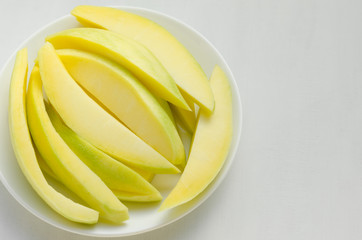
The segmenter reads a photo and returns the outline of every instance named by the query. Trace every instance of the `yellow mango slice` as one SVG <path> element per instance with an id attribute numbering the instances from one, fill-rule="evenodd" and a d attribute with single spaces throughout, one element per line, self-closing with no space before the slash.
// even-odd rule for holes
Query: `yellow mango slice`
<path id="1" fill-rule="evenodd" d="M 160 154 L 134 134 L 126 127 L 107 112 L 82 90 L 80 86 L 74 81 L 67 71 L 53 47 L 50 43 L 46 43 L 39 51 L 39 63 L 41 76 L 46 94 L 50 102 L 59 114 L 68 127 L 69 127 L 80 136 L 93 145 L 107 153 L 118 160 L 132 166 L 138 167 L 156 173 L 177 173 L 180 171 Z"/>
<path id="2" fill-rule="evenodd" d="M 176 118 L 178 119 L 184 129 L 188 131 L 189 133 L 193 133 L 195 129 L 196 124 L 196 120 L 195 107 L 193 101 L 191 101 L 187 95 L 183 94 L 184 98 L 190 107 L 191 111 L 188 111 L 177 107 L 172 105 L 170 105 L 171 110 L 175 117 Z"/>
<path id="3" fill-rule="evenodd" d="M 134 193 L 115 190 L 112 190 L 112 191 L 118 199 L 123 200 L 121 201 L 141 202 L 151 202 L 160 200 L 159 197 L 154 196 L 156 195 L 150 194 L 142 195 Z M 37 156 L 39 165 L 42 171 L 58 182 L 61 183 L 61 181 L 58 176 L 54 173 L 46 163 L 41 157 L 42 156 Z M 151 181 L 154 176 L 154 174 L 147 174 L 145 177 L 143 176 L 145 180 L 150 181 Z"/>
<path id="4" fill-rule="evenodd" d="M 174 165 L 185 165 L 185 151 L 182 142 L 172 121 L 158 101 L 165 101 L 155 97 L 126 69 L 114 62 L 95 54 L 73 49 L 64 49 L 56 51 L 69 73 L 73 78 L 78 83 L 100 102 L 134 133 L 160 153 Z"/>
<path id="5" fill-rule="evenodd" d="M 60 180 L 56 175 L 50 168 L 46 163 L 39 153 L 35 147 L 35 154 L 38 161 L 39 166 L 42 171 L 43 172 L 47 174 L 55 180 L 59 181 L 60 183 Z M 127 166 L 137 173 L 143 178 L 147 181 L 150 182 L 152 181 L 155 175 L 156 174 L 137 168 Z M 117 192 L 117 196 L 119 196 L 122 194 L 119 192 Z M 124 200 L 123 198 L 119 198 L 120 200 Z"/>
<path id="6" fill-rule="evenodd" d="M 35 147 L 35 152 L 38 162 L 39 166 L 43 173 L 47 174 L 49 176 L 54 179 L 59 181 L 60 183 L 60 179 L 57 176 L 51 169 L 47 164 L 36 148 Z"/>
<path id="7" fill-rule="evenodd" d="M 44 103 L 41 79 L 38 67 L 34 67 L 30 78 L 27 96 L 27 111 L 29 128 L 35 144 L 39 152 L 52 170 L 61 180 L 63 184 L 81 198 L 93 208 L 100 212 L 100 217 L 115 223 L 120 223 L 128 219 L 128 210 L 116 197 L 112 192 L 95 173 L 90 170 L 74 153 L 67 145 L 55 130 L 47 114 Z"/>
<path id="8" fill-rule="evenodd" d="M 154 178 L 155 174 L 151 172 L 143 170 L 144 169 L 140 169 L 136 167 L 129 167 L 133 170 L 143 177 L 143 178 L 149 182 L 152 182 L 153 178 Z"/>
<path id="9" fill-rule="evenodd" d="M 73 9 L 71 13 L 76 17 L 79 22 L 88 27 L 95 27 L 110 30 L 133 39 L 139 42 L 149 49 L 159 60 L 175 81 L 179 88 L 181 89 L 201 107 L 209 111 L 213 111 L 214 107 L 214 99 L 207 77 L 199 64 L 187 49 L 170 33 L 166 29 L 154 22 L 141 16 L 117 9 L 108 7 L 90 6 L 78 6 Z"/>
<path id="10" fill-rule="evenodd" d="M 211 86 L 215 99 L 215 108 L 213 114 L 209 114 L 201 109 L 198 116 L 198 120 L 192 143 L 191 150 L 186 167 L 177 184 L 162 204 L 159 210 L 164 210 L 172 208 L 185 203 L 193 199 L 207 187 L 217 175 L 223 165 L 228 153 L 232 136 L 232 99 L 230 87 L 228 80 L 226 76 L 220 67 L 216 66 L 213 71 L 210 81 Z"/>
<path id="11" fill-rule="evenodd" d="M 103 181 L 114 193 L 119 192 L 118 196 L 122 196 L 120 194 L 127 196 L 131 195 L 136 199 L 138 195 L 143 199 L 147 194 L 147 200 L 152 201 L 157 201 L 162 199 L 162 197 L 156 188 L 154 187 L 140 175 L 123 164 L 104 153 L 87 142 L 66 126 L 54 109 L 48 104 L 46 104 L 47 112 L 54 127 L 58 133 L 78 157 L 95 173 L 100 177 Z M 121 200 L 129 200 L 129 198 L 117 197 Z"/>
<path id="12" fill-rule="evenodd" d="M 75 28 L 62 31 L 47 37 L 46 40 L 53 44 L 56 49 L 71 48 L 87 51 L 104 56 L 122 65 L 132 72 L 147 88 L 160 97 L 184 109 L 189 109 L 187 104 L 178 89 L 175 82 L 155 56 L 146 48 L 144 46 L 133 40 L 116 33 L 100 29 L 88 28 Z"/>
<path id="13" fill-rule="evenodd" d="M 95 224 L 98 220 L 98 212 L 94 210 L 81 205 L 64 196 L 58 192 L 48 184 L 38 164 L 31 138 L 29 132 L 25 107 L 25 103 L 27 76 L 27 49 L 23 49 L 18 52 L 15 63 L 11 80 L 10 90 L 9 111 L 9 124 L 11 139 L 15 155 L 21 170 L 32 187 L 43 200 L 55 211 L 69 220 L 76 222 L 88 224 Z"/>

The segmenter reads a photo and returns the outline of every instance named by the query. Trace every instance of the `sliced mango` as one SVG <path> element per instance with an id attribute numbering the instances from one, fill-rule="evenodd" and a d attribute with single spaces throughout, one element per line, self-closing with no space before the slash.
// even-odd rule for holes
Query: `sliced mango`
<path id="1" fill-rule="evenodd" d="M 116 33 L 100 29 L 88 28 L 75 28 L 62 31 L 47 37 L 46 40 L 53 44 L 55 48 L 59 49 L 68 48 L 72 48 L 92 52 L 106 57 L 122 65 L 128 69 L 149 89 L 162 98 L 184 109 L 189 109 L 187 104 L 178 89 L 175 82 L 155 56 L 146 48 L 144 46 L 133 40 Z"/>
<path id="2" fill-rule="evenodd" d="M 58 177 L 51 169 L 40 154 L 36 148 L 35 147 L 35 152 L 38 162 L 39 166 L 43 173 L 45 173 L 52 178 L 59 181 L 59 182 L 61 181 Z"/>
<path id="3" fill-rule="evenodd" d="M 35 147 L 35 154 L 38 161 L 39 166 L 42 171 L 43 172 L 47 174 L 55 180 L 59 181 L 60 183 L 60 180 L 56 175 L 50 168 L 46 163 L 39 153 L 37 149 Z M 152 181 L 155 175 L 156 174 L 134 167 L 127 166 L 137 173 L 143 178 L 147 181 L 150 182 Z M 66 127 L 71 131 L 73 131 L 66 126 L 64 127 Z M 120 195 L 119 191 L 116 195 Z M 123 200 L 123 198 L 118 198 L 121 200 Z M 80 138 L 78 135 L 76 136 L 79 138 Z"/>
<path id="4" fill-rule="evenodd" d="M 71 13 L 76 17 L 79 22 L 88 27 L 94 27 L 106 29 L 118 33 L 122 34 L 139 42 L 149 49 L 159 60 L 170 74 L 180 89 L 181 89 L 196 102 L 199 106 L 212 112 L 214 108 L 214 99 L 207 77 L 199 64 L 187 49 L 170 33 L 166 29 L 154 22 L 141 16 L 117 9 L 108 7 L 90 6 L 78 6 L 73 9 Z"/>
<path id="5" fill-rule="evenodd" d="M 17 54 L 11 80 L 9 106 L 9 123 L 11 140 L 16 158 L 21 169 L 24 175 L 32 187 L 43 200 L 55 211 L 69 220 L 76 222 L 88 224 L 95 224 L 98 220 L 98 212 L 94 210 L 79 204 L 64 196 L 58 192 L 48 184 L 38 164 L 31 138 L 29 132 L 25 107 L 25 103 L 27 76 L 27 49 L 22 49 Z"/>
<path id="6" fill-rule="evenodd" d="M 128 219 L 128 210 L 117 198 L 95 173 L 90 170 L 73 152 L 67 145 L 55 130 L 47 114 L 44 103 L 42 85 L 38 67 L 34 67 L 30 78 L 27 96 L 27 106 L 28 122 L 30 131 L 35 144 L 39 152 L 52 170 L 61 180 L 63 184 L 81 198 L 93 208 L 100 212 L 100 217 L 115 223 L 120 223 Z"/>
<path id="7" fill-rule="evenodd" d="M 162 204 L 159 210 L 164 210 L 172 208 L 185 203 L 193 199 L 207 187 L 217 175 L 223 165 L 228 153 L 232 136 L 232 97 L 229 82 L 226 76 L 220 67 L 216 66 L 213 71 L 210 81 L 211 86 L 215 99 L 215 109 L 213 114 L 209 114 L 202 109 L 199 112 L 197 125 L 194 135 L 190 153 L 186 167 L 177 184 Z"/>
<path id="8" fill-rule="evenodd" d="M 149 182 L 153 182 L 152 181 L 155 175 L 154 173 L 141 169 L 140 169 L 136 167 L 130 167 L 129 165 L 129 167 L 140 175 L 146 180 Z"/>
<path id="9" fill-rule="evenodd" d="M 127 196 L 132 195 L 136 200 L 137 196 L 144 198 L 147 194 L 147 199 L 150 201 L 157 201 L 162 199 L 162 197 L 156 188 L 154 187 L 140 175 L 128 167 L 104 153 L 87 142 L 66 126 L 54 109 L 46 103 L 49 116 L 54 127 L 59 134 L 77 156 L 95 173 L 100 177 L 103 181 L 114 193 L 119 192 L 118 196 L 122 193 Z M 118 197 L 121 200 L 128 200 L 128 198 Z"/>
<path id="10" fill-rule="evenodd" d="M 72 130 L 96 147 L 102 150 L 118 160 L 132 166 L 138 167 L 156 173 L 179 173 L 179 170 L 160 154 L 134 134 L 126 127 L 107 112 L 82 90 L 80 86 L 74 81 L 67 71 L 53 47 L 50 43 L 46 43 L 39 51 L 39 63 L 41 76 L 46 94 L 50 102 L 59 114 L 63 120 Z"/>
<path id="11" fill-rule="evenodd" d="M 189 98 L 186 94 L 181 94 L 185 97 L 184 98 L 190 107 L 191 111 L 188 111 L 177 107 L 172 105 L 170 105 L 171 110 L 175 117 L 176 118 L 178 119 L 184 129 L 188 131 L 189 133 L 193 133 L 195 129 L 196 123 L 195 105 L 194 104 Z"/>
<path id="12" fill-rule="evenodd" d="M 144 195 L 134 193 L 115 190 L 112 190 L 112 191 L 118 199 L 123 200 L 121 201 L 141 202 L 151 202 L 160 200 L 160 198 L 152 194 L 148 194 Z M 60 183 L 61 183 L 61 181 L 57 175 L 53 172 L 43 159 L 38 157 L 39 167 L 40 165 L 41 170 L 47 174 L 52 178 Z M 155 174 L 148 174 L 145 176 L 141 176 L 144 177 L 146 181 L 151 181 L 154 175 Z"/>
<path id="13" fill-rule="evenodd" d="M 71 76 L 77 82 L 93 96 L 99 101 L 133 132 L 160 153 L 174 165 L 185 165 L 185 152 L 182 142 L 172 121 L 159 102 L 164 100 L 158 99 L 152 94 L 126 69 L 114 62 L 95 54 L 73 49 L 64 49 L 56 51 Z M 182 111 L 189 112 L 187 110 Z"/>

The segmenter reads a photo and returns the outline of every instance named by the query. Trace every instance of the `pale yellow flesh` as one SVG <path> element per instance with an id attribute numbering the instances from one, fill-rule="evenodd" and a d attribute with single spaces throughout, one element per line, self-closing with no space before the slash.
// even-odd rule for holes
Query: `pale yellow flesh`
<path id="1" fill-rule="evenodd" d="M 149 182 L 153 182 L 152 181 L 155 175 L 154 173 L 141 169 L 137 168 L 138 167 L 133 167 L 129 166 L 129 167 L 140 175 L 146 180 Z"/>
<path id="2" fill-rule="evenodd" d="M 107 7 L 89 6 L 78 6 L 73 9 L 71 13 L 76 17 L 79 22 L 88 27 L 96 27 L 105 29 L 122 34 L 139 42 L 149 49 L 159 60 L 170 74 L 175 81 L 177 85 L 201 107 L 213 112 L 214 104 L 214 99 L 207 77 L 199 64 L 187 49 L 169 32 L 165 28 L 150 20 L 141 16 L 117 9 Z"/>
<path id="3" fill-rule="evenodd" d="M 58 177 L 56 175 L 50 168 L 46 163 L 39 153 L 38 153 L 37 149 L 35 149 L 35 153 L 38 161 L 39 166 L 42 171 L 43 172 L 47 174 L 55 180 L 60 181 Z M 155 174 L 144 170 L 133 167 L 128 167 L 130 168 L 137 173 L 148 182 L 152 182 L 153 178 L 154 178 Z M 152 197 L 156 197 L 154 198 L 157 199 L 157 194 L 151 194 Z M 117 192 L 117 196 L 118 196 L 122 193 Z M 121 200 L 123 200 L 123 198 L 118 198 Z"/>
<path id="4" fill-rule="evenodd" d="M 60 183 L 60 180 L 56 175 L 51 169 L 40 154 L 36 148 L 35 147 L 35 151 L 39 166 L 43 173 L 47 174 L 49 176 L 54 179 L 59 181 Z"/>
<path id="5" fill-rule="evenodd" d="M 65 125 L 59 116 L 51 106 L 47 104 L 47 111 L 53 125 L 56 130 L 63 139 L 73 151 L 93 172 L 97 174 L 110 189 L 114 192 L 120 192 L 127 196 L 127 198 L 117 197 L 121 200 L 128 200 L 130 195 L 136 199 L 139 196 L 143 197 L 147 195 L 149 201 L 157 201 L 162 199 L 162 197 L 156 188 L 154 187 L 140 175 L 128 167 L 104 153 L 87 142 Z"/>
<path id="6" fill-rule="evenodd" d="M 148 202 L 159 201 L 160 199 L 161 198 L 154 196 L 156 195 L 148 194 L 144 195 L 127 192 L 122 191 L 112 190 L 112 191 L 118 199 L 123 200 L 121 201 L 140 202 Z M 57 175 L 53 172 L 43 159 L 38 157 L 39 167 L 40 165 L 41 170 L 52 178 L 60 183 L 61 183 L 61 181 Z M 151 181 L 154 175 L 152 174 L 147 174 L 147 176 L 143 176 L 147 181 Z"/>
<path id="7" fill-rule="evenodd" d="M 50 43 L 46 43 L 39 51 L 39 63 L 41 76 L 46 94 L 50 102 L 59 114 L 68 127 L 69 127 L 80 136 L 93 145 L 107 153 L 118 160 L 132 166 L 134 166 L 156 173 L 177 173 L 180 171 L 169 162 L 160 154 L 134 134 L 126 127 L 107 112 L 82 90 L 80 86 L 73 80 L 57 55 L 54 48 Z"/>
<path id="8" fill-rule="evenodd" d="M 72 48 L 86 51 L 101 55 L 110 59 L 124 66 L 130 71 L 149 89 L 158 96 L 182 108 L 188 109 L 188 106 L 178 89 L 175 82 L 159 61 L 146 47 L 131 39 L 110 31 L 92 28 L 75 28 L 62 31 L 47 37 L 46 40 L 52 43 L 56 49 Z"/>
<path id="9" fill-rule="evenodd" d="M 193 133 L 195 129 L 196 124 L 196 120 L 195 107 L 193 101 L 185 94 L 181 94 L 185 97 L 184 98 L 190 107 L 191 111 L 188 111 L 177 107 L 172 105 L 170 105 L 171 110 L 175 117 L 176 118 L 178 119 L 184 129 L 188 131 L 189 133 Z"/>
<path id="10" fill-rule="evenodd" d="M 71 221 L 88 224 L 95 224 L 98 220 L 98 212 L 94 210 L 81 205 L 64 196 L 51 187 L 47 182 L 38 164 L 31 138 L 29 132 L 25 107 L 26 86 L 27 78 L 27 49 L 23 49 L 18 52 L 16 59 L 11 81 L 10 91 L 9 112 L 9 124 L 11 139 L 15 155 L 21 170 L 32 187 L 43 200 L 55 211 L 66 218 Z"/>
<path id="11" fill-rule="evenodd" d="M 164 100 L 155 97 L 126 69 L 114 62 L 97 55 L 82 51 L 73 49 L 64 49 L 56 51 L 71 76 L 78 83 L 100 102 L 134 133 L 160 153 L 174 165 L 185 165 L 185 153 L 182 142 L 172 121 L 159 102 Z M 191 111 L 184 110 L 186 113 Z"/>
<path id="12" fill-rule="evenodd" d="M 34 142 L 43 158 L 52 170 L 61 180 L 63 184 L 81 198 L 93 208 L 100 212 L 100 217 L 115 223 L 120 223 L 128 219 L 128 210 L 117 198 L 107 186 L 103 183 L 101 179 L 84 164 L 67 145 L 55 130 L 47 114 L 44 103 L 41 79 L 38 67 L 34 67 L 30 78 L 27 96 L 27 111 L 29 128 Z"/>
<path id="13" fill-rule="evenodd" d="M 135 194 L 131 192 L 126 192 L 122 191 L 112 190 L 115 195 L 120 199 L 123 201 L 131 202 L 135 202 L 146 203 L 160 201 L 162 198 L 162 196 L 157 197 L 157 198 L 154 196 L 149 194 L 143 195 L 139 194 Z"/>
<path id="14" fill-rule="evenodd" d="M 35 152 L 38 162 L 38 163 L 42 171 L 49 175 L 51 177 L 56 180 L 59 180 L 57 176 L 55 174 L 46 163 L 36 149 L 35 148 Z M 148 182 L 152 182 L 153 178 L 154 178 L 155 174 L 138 168 L 132 167 L 128 167 L 130 168 L 137 173 Z M 122 200 L 121 198 L 120 200 Z M 118 194 L 119 196 L 119 193 Z"/>
<path id="15" fill-rule="evenodd" d="M 199 113 L 198 120 L 188 160 L 186 167 L 177 184 L 162 204 L 159 210 L 164 210 L 172 208 L 190 201 L 203 191 L 212 181 L 217 175 L 223 165 L 228 153 L 232 136 L 232 97 L 229 82 L 226 76 L 220 67 L 216 66 L 212 74 L 210 81 L 211 87 L 213 91 L 215 99 L 215 110 L 211 115 L 202 110 Z"/>

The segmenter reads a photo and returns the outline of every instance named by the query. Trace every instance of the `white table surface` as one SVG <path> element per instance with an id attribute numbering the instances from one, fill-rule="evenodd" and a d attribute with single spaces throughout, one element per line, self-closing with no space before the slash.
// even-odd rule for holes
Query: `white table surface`
<path id="1" fill-rule="evenodd" d="M 184 0 L 180 1 L 154 0 L 97 1 L 83 0 L 29 1 L 0 0 L 0 67 L 4 64 L 19 44 L 40 27 L 67 13 L 75 6 L 81 4 L 97 4 L 137 6 L 148 8 L 171 15 L 194 27 L 216 46 L 229 64 L 238 82 L 243 103 L 243 131 L 241 143 L 233 165 L 228 175 L 215 193 L 197 209 L 177 222 L 155 231 L 127 238 L 131 240 L 152 239 L 184 240 L 188 239 L 261 240 L 358 240 L 362 239 L 362 17 L 362 1 L 299 0 L 222 0 Z M 0 183 L 0 239 L 90 239 L 56 229 L 33 216 L 17 203 Z"/>

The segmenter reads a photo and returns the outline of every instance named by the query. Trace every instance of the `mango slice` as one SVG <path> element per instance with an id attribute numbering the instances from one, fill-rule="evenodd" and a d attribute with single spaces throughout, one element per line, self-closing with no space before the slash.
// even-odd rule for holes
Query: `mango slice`
<path id="1" fill-rule="evenodd" d="M 68 127 L 69 127 L 80 136 L 93 145 L 107 153 L 118 160 L 132 166 L 135 166 L 156 173 L 177 173 L 180 171 L 160 154 L 134 134 L 126 127 L 107 112 L 82 90 L 82 89 L 72 78 L 57 55 L 55 50 L 50 43 L 46 43 L 39 51 L 39 63 L 41 76 L 46 94 L 50 102 L 59 114 Z"/>
<path id="2" fill-rule="evenodd" d="M 35 154 L 38 161 L 39 166 L 43 173 L 45 173 L 51 177 L 59 182 L 60 182 L 60 180 L 57 176 L 50 168 L 46 163 L 39 153 L 35 147 Z M 133 167 L 128 167 L 130 168 L 137 173 L 143 178 L 147 181 L 150 182 L 152 181 L 155 175 L 155 174 L 144 170 Z M 121 192 L 117 192 L 117 196 L 121 196 Z M 121 200 L 125 200 L 122 196 L 122 198 L 118 197 Z M 124 194 L 127 196 L 130 194 Z"/>
<path id="3" fill-rule="evenodd" d="M 190 107 L 191 111 L 188 111 L 177 107 L 172 105 L 170 105 L 171 110 L 175 117 L 176 118 L 178 119 L 183 128 L 189 132 L 189 133 L 193 133 L 195 129 L 196 123 L 195 105 L 194 104 L 189 97 L 185 94 L 181 94 L 185 97 L 184 98 Z"/>
<path id="4" fill-rule="evenodd" d="M 120 191 L 116 190 L 112 190 L 112 191 L 118 199 L 123 200 L 121 201 L 141 202 L 150 202 L 162 200 L 160 198 L 153 194 L 143 195 L 138 194 L 129 192 Z M 58 176 L 54 173 L 46 163 L 41 157 L 37 156 L 39 165 L 42 171 L 58 182 L 61 183 L 61 181 Z M 151 175 L 149 173 L 144 179 L 148 181 L 150 181 L 150 179 Z M 153 177 L 155 175 L 152 175 L 152 179 Z"/>
<path id="5" fill-rule="evenodd" d="M 143 170 L 144 169 L 140 169 L 136 167 L 130 167 L 129 165 L 129 167 L 140 175 L 146 180 L 149 182 L 152 182 L 153 178 L 154 178 L 155 174 L 151 172 Z"/>
<path id="6" fill-rule="evenodd" d="M 40 154 L 38 150 L 35 147 L 35 152 L 38 162 L 39 166 L 43 173 L 47 174 L 47 175 L 56 180 L 60 182 L 61 181 L 57 176 L 51 169 Z"/>
<path id="7" fill-rule="evenodd" d="M 159 60 L 175 81 L 177 85 L 201 107 L 208 111 L 212 112 L 214 108 L 214 99 L 207 77 L 199 64 L 185 47 L 170 33 L 166 29 L 154 22 L 141 16 L 117 9 L 108 7 L 90 6 L 77 6 L 71 12 L 77 19 L 81 23 L 87 27 L 94 27 L 106 29 L 123 35 L 133 39 L 139 42 L 149 49 Z"/>
<path id="8" fill-rule="evenodd" d="M 95 173 L 100 177 L 103 181 L 114 193 L 118 192 L 117 196 L 133 196 L 136 200 L 139 195 L 143 200 L 146 194 L 149 201 L 157 201 L 162 199 L 162 197 L 156 188 L 154 187 L 140 175 L 123 164 L 104 153 L 87 142 L 66 126 L 54 109 L 48 104 L 46 104 L 47 112 L 54 127 L 58 133 L 78 157 Z M 129 198 L 117 197 L 121 200 L 129 200 Z"/>
<path id="9" fill-rule="evenodd" d="M 187 164 L 183 173 L 175 187 L 161 205 L 160 210 L 164 210 L 172 208 L 185 203 L 193 199 L 207 187 L 217 175 L 221 168 L 228 154 L 232 136 L 232 99 L 230 87 L 228 80 L 226 76 L 220 67 L 216 66 L 213 71 L 210 82 L 215 99 L 215 108 L 213 114 L 209 114 L 201 109 L 198 116 L 198 120 Z"/>
<path id="10" fill-rule="evenodd" d="M 147 48 L 135 41 L 119 34 L 104 30 L 91 28 L 75 28 L 62 31 L 47 37 L 46 40 L 53 44 L 56 49 L 71 48 L 87 51 L 104 56 L 122 65 L 128 69 L 150 90 L 160 97 L 180 107 L 189 110 L 188 106 L 178 89 L 175 82 L 159 61 Z"/>
<path id="11" fill-rule="evenodd" d="M 32 72 L 29 83 L 29 87 L 27 95 L 27 111 L 29 128 L 34 142 L 43 158 L 55 174 L 61 179 L 62 183 L 100 213 L 100 217 L 115 223 L 120 223 L 128 219 L 128 210 L 116 197 L 112 192 L 102 181 L 97 175 L 93 172 L 76 156 L 59 135 L 54 128 L 47 114 L 44 103 L 41 79 L 38 67 L 36 65 Z"/>
<path id="12" fill-rule="evenodd" d="M 42 172 L 47 174 L 55 180 L 59 181 L 60 183 L 60 180 L 50 168 L 35 148 L 35 154 L 38 161 L 39 166 L 42 171 Z M 147 181 L 151 183 L 155 175 L 154 173 L 153 173 L 132 167 L 128 167 L 130 168 L 137 173 L 143 178 Z M 124 200 L 120 198 L 118 198 L 121 200 Z"/>
<path id="13" fill-rule="evenodd" d="M 11 139 L 15 155 L 19 165 L 24 175 L 32 187 L 43 200 L 55 211 L 69 220 L 76 222 L 88 224 L 95 224 L 98 220 L 98 212 L 94 210 L 79 204 L 64 196 L 58 192 L 48 184 L 38 164 L 31 138 L 29 132 L 25 107 L 25 101 L 27 77 L 27 49 L 22 49 L 17 54 L 10 85 L 9 114 L 9 123 Z"/>
<path id="14" fill-rule="evenodd" d="M 73 49 L 64 49 L 56 51 L 69 73 L 73 78 L 78 83 L 100 102 L 134 133 L 160 153 L 174 165 L 185 165 L 185 153 L 183 144 L 172 121 L 158 101 L 165 101 L 155 97 L 126 69 L 114 62 L 95 54 Z"/>

